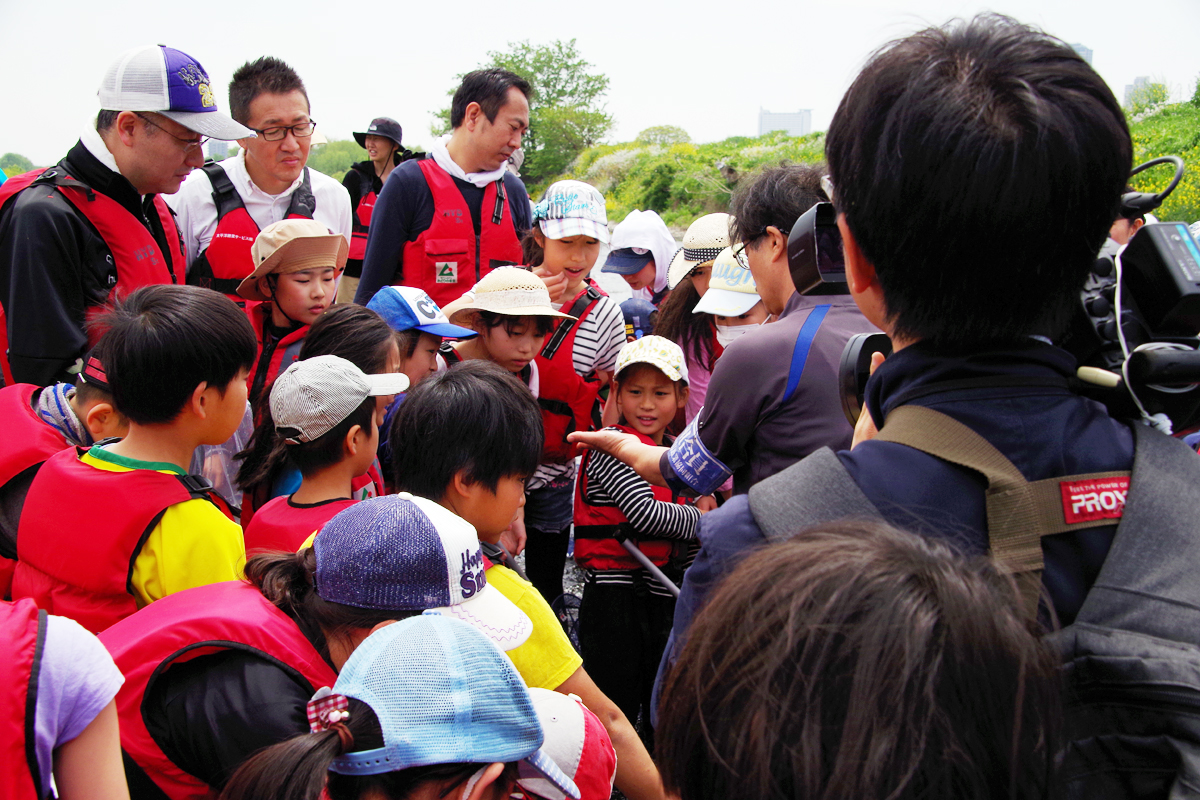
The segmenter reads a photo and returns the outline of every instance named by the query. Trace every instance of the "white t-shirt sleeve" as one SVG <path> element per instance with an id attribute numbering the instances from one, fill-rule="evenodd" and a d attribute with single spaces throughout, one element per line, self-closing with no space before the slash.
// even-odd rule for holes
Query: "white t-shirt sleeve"
<path id="1" fill-rule="evenodd" d="M 78 736 L 113 699 L 125 680 L 98 638 L 71 619 L 49 615 L 40 665 L 35 716 L 35 736 L 39 768 L 44 780 L 51 774 L 53 751 Z"/>

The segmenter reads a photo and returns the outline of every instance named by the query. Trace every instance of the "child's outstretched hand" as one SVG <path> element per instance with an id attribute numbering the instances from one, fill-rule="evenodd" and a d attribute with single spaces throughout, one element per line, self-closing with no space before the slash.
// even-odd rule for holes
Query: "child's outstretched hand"
<path id="1" fill-rule="evenodd" d="M 585 432 L 578 431 L 570 433 L 566 438 L 570 442 L 580 444 L 589 449 L 595 449 L 609 454 L 622 461 L 629 463 L 627 459 L 622 457 L 622 453 L 630 450 L 632 445 L 638 445 L 642 443 L 635 434 L 612 430 L 595 431 Z"/>

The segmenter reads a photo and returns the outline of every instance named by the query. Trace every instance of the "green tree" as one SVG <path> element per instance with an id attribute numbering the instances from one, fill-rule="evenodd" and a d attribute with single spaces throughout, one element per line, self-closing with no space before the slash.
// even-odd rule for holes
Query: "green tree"
<path id="1" fill-rule="evenodd" d="M 683 129 L 677 126 L 661 125 L 645 129 L 638 134 L 635 141 L 640 144 L 670 146 L 668 145 L 692 143 L 691 136 Z"/>
<path id="2" fill-rule="evenodd" d="M 605 75 L 592 72 L 592 66 L 578 51 L 575 39 L 567 41 L 556 40 L 546 45 L 534 45 L 527 41 L 511 43 L 507 52 L 488 52 L 489 61 L 478 68 L 505 68 L 529 81 L 533 89 L 530 105 L 530 127 L 521 144 L 526 155 L 521 173 L 528 185 L 536 187 L 563 172 L 580 152 L 594 145 L 610 131 L 614 120 L 604 110 L 602 100 L 610 81 Z M 444 108 L 436 115 L 435 134 L 450 131 L 450 108 Z"/>
<path id="3" fill-rule="evenodd" d="M 8 177 L 12 177 L 34 169 L 34 165 L 29 159 L 22 155 L 10 152 L 0 156 L 0 167 Z"/>
<path id="4" fill-rule="evenodd" d="M 340 181 L 355 162 L 367 159 L 366 151 L 353 140 L 331 140 L 327 143 L 315 146 L 311 149 L 307 163 L 312 168 Z"/>
<path id="5" fill-rule="evenodd" d="M 1128 115 L 1133 115 L 1152 107 L 1166 102 L 1169 98 L 1169 93 L 1165 83 L 1155 82 L 1134 89 L 1130 96 L 1126 111 Z"/>

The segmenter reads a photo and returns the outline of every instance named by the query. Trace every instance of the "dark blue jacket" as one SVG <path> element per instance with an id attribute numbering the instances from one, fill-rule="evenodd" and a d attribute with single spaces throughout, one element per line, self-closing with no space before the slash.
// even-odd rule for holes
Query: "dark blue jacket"
<path id="1" fill-rule="evenodd" d="M 1131 469 L 1134 443 L 1128 426 L 1110 417 L 1102 405 L 1073 393 L 1067 385 L 1077 366 L 1072 356 L 1060 349 L 1031 339 L 1028 347 L 947 358 L 918 343 L 893 354 L 867 383 L 866 405 L 879 428 L 890 410 L 908 403 L 931 407 L 971 427 L 1006 455 L 1029 481 L 1057 476 Z M 902 528 L 946 539 L 968 554 L 987 553 L 985 483 L 980 475 L 906 446 L 890 442 L 870 441 L 836 455 L 852 478 L 887 521 Z M 672 641 L 664 654 L 663 668 L 675 658 L 692 619 L 718 581 L 750 551 L 766 543 L 746 496 L 739 496 L 702 518 L 697 532 L 703 548 L 686 574 L 675 614 Z M 1115 524 L 1043 538 L 1045 569 L 1043 580 L 1063 626 L 1072 622 L 1108 551 L 1116 528 Z M 969 388 L 953 383 L 966 380 L 986 380 L 993 385 Z"/>

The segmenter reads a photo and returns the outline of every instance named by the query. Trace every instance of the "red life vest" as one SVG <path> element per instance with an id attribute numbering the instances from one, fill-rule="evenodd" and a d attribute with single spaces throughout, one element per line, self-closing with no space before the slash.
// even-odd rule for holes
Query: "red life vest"
<path id="1" fill-rule="evenodd" d="M 237 649 L 261 655 L 308 683 L 312 690 L 334 684 L 337 675 L 302 633 L 295 622 L 263 597 L 253 585 L 235 581 L 194 588 L 163 598 L 103 632 L 100 636 L 126 680 L 116 696 L 122 750 L 172 799 L 213 797 L 212 787 L 180 769 L 168 759 L 149 733 L 141 708 L 145 694 L 170 666 L 225 649 Z"/>
<path id="2" fill-rule="evenodd" d="M 257 408 L 258 399 L 265 387 L 269 386 L 278 375 L 298 359 L 301 346 L 310 326 L 304 325 L 290 332 L 281 338 L 269 340 L 265 333 L 267 323 L 272 307 L 272 303 L 266 302 L 250 306 L 246 311 L 255 333 L 257 344 L 257 355 L 248 377 L 250 402 Z"/>
<path id="3" fill-rule="evenodd" d="M 134 563 L 148 537 L 168 507 L 192 499 L 206 498 L 231 517 L 228 507 L 204 478 L 190 475 L 183 476 L 144 469 L 117 472 L 97 468 L 79 460 L 85 448 L 61 450 L 45 462 L 29 489 L 18 527 L 18 559 L 13 582 L 13 598 L 29 597 L 51 613 L 71 618 L 95 634 L 138 610 L 131 584 Z"/>
<path id="4" fill-rule="evenodd" d="M 325 523 L 339 512 L 358 501 L 351 499 L 336 500 L 312 506 L 295 507 L 289 503 L 289 495 L 275 497 L 256 511 L 250 524 L 246 527 L 244 537 L 248 556 L 254 551 L 277 550 L 296 552 L 309 536 L 323 527 Z"/>
<path id="5" fill-rule="evenodd" d="M 568 305 L 564 304 L 564 313 L 578 318 L 578 322 L 561 319 L 554 331 L 547 339 L 540 354 L 535 359 L 539 375 L 538 402 L 542 412 L 545 439 L 542 463 L 565 463 L 576 455 L 577 447 L 565 441 L 567 434 L 577 430 L 587 431 L 591 428 L 600 385 L 599 381 L 578 375 L 574 368 L 573 349 L 578 327 L 605 293 L 589 281 L 587 286 Z"/>
<path id="6" fill-rule="evenodd" d="M 640 569 L 641 565 L 628 552 L 614 536 L 619 526 L 624 525 L 628 537 L 656 566 L 666 565 L 674 554 L 685 549 L 685 543 L 661 539 L 639 539 L 617 506 L 598 506 L 587 503 L 584 498 L 587 485 L 587 468 L 592 452 L 585 451 L 576 484 L 574 520 L 574 558 L 579 567 L 597 570 L 623 570 Z M 688 503 L 685 499 L 673 494 L 669 488 L 651 485 L 655 500 L 665 502 Z M 616 429 L 637 435 L 644 444 L 655 445 L 650 438 L 626 426 L 618 425 Z"/>
<path id="7" fill-rule="evenodd" d="M 4 420 L 5 435 L 0 447 L 0 487 L 28 469 L 43 462 L 55 453 L 71 446 L 62 434 L 38 417 L 32 407 L 32 394 L 41 388 L 30 384 L 19 384 L 0 388 L 0 419 Z M 14 569 L 17 561 L 0 555 L 0 597 L 10 597 Z"/>
<path id="8" fill-rule="evenodd" d="M 39 610 L 33 601 L 24 600 L 14 603 L 0 602 L 0 640 L 5 644 L 5 655 L 0 660 L 0 677 L 6 690 L 0 701 L 0 763 L 6 766 L 0 774 L 0 796 L 6 800 L 35 800 L 44 797 L 41 787 L 46 780 L 41 776 L 35 745 L 35 715 L 38 681 L 46 632 L 46 612 Z"/>
<path id="9" fill-rule="evenodd" d="M 359 179 L 360 185 L 360 198 L 352 216 L 352 234 L 349 251 L 349 260 L 364 260 L 365 253 L 373 210 L 377 200 L 377 195 L 373 187 L 376 176 L 374 163 L 369 162 L 362 162 L 364 167 L 369 166 L 372 173 L 369 175 L 357 168 L 361 165 L 354 165 L 351 169 Z"/>
<path id="10" fill-rule="evenodd" d="M 248 302 L 237 293 L 238 284 L 255 270 L 250 249 L 261 230 L 247 211 L 243 201 L 225 170 L 217 162 L 202 167 L 213 188 L 212 194 L 217 214 L 217 227 L 207 247 L 187 268 L 187 283 L 220 291 L 243 307 Z M 303 181 L 292 194 L 285 219 L 311 219 L 315 210 L 315 199 L 312 193 L 308 167 L 303 171 Z"/>
<path id="11" fill-rule="evenodd" d="M 387 493 L 378 457 L 372 461 L 367 472 L 352 479 L 352 498 L 358 500 L 383 496 Z"/>
<path id="12" fill-rule="evenodd" d="M 521 264 L 521 249 L 506 198 L 502 179 L 489 184 L 484 193 L 481 208 L 481 231 L 475 232 L 470 210 L 454 179 L 430 158 L 417 162 L 433 195 L 434 215 L 430 227 L 411 242 L 405 244 L 402 255 L 403 275 L 398 283 L 423 289 L 441 307 L 458 298 L 495 267 Z"/>
<path id="13" fill-rule="evenodd" d="M 57 191 L 75 207 L 96 230 L 111 253 L 117 274 L 117 281 L 110 294 L 126 294 L 146 285 L 176 283 L 175 271 L 185 263 L 178 231 L 172 213 L 160 195 L 154 195 L 153 203 L 163 228 L 168 247 L 165 255 L 145 224 L 118 202 L 54 168 L 31 171 L 10 179 L 0 186 L 0 211 L 19 192 L 34 185 L 47 192 Z M 3 308 L 0 308 L 0 367 L 7 385 L 15 384 L 8 361 L 7 325 Z M 89 336 L 89 347 L 96 342 Z"/>

